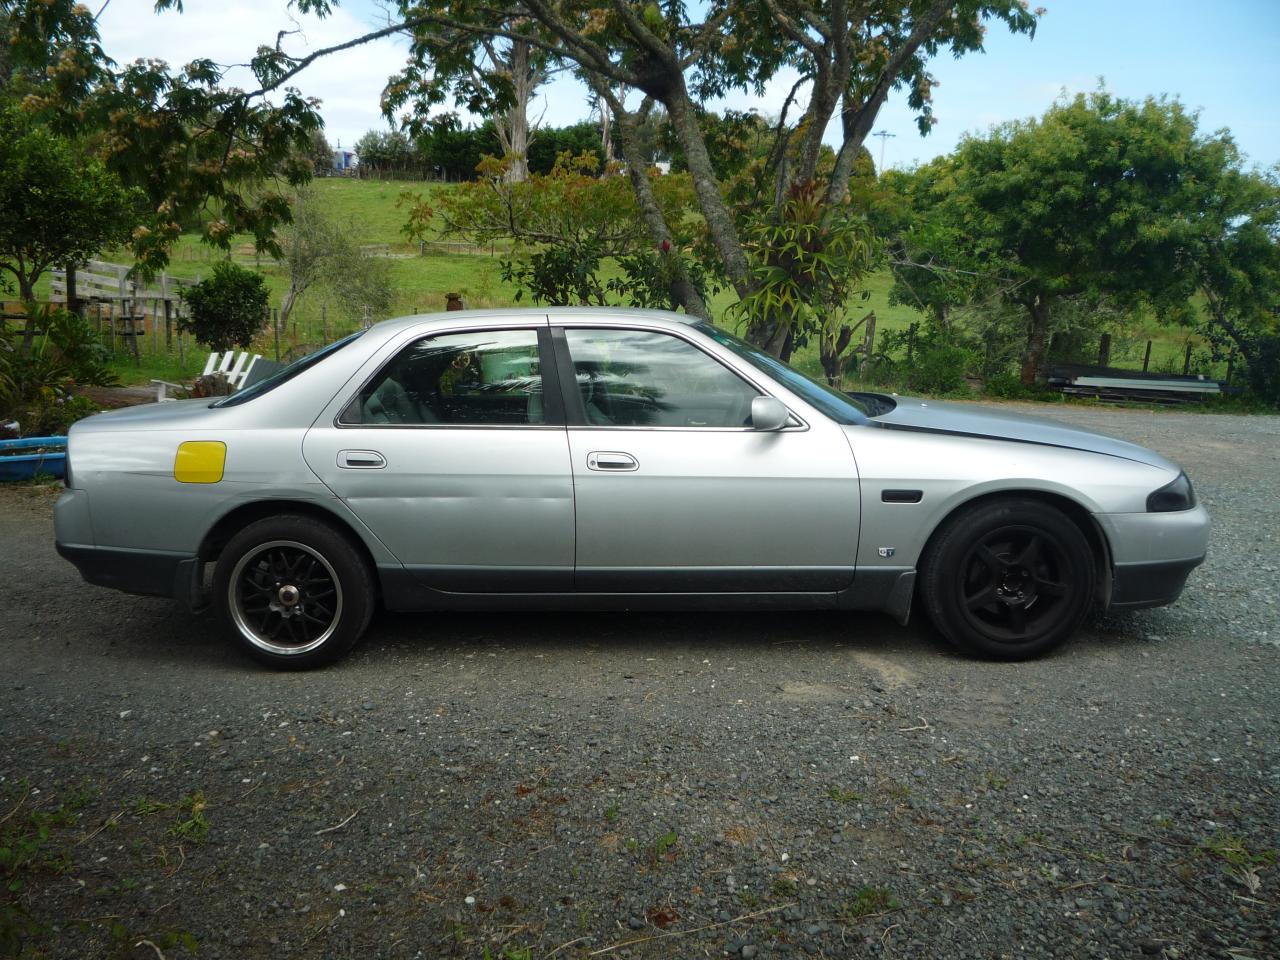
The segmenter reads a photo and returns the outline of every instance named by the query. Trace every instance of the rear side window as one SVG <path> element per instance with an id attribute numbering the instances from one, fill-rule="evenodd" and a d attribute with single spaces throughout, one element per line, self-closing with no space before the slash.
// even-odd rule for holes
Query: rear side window
<path id="1" fill-rule="evenodd" d="M 456 333 L 424 338 L 411 344 L 384 366 L 348 405 L 340 418 L 340 423 L 371 425 L 447 425 L 502 426 L 536 425 L 546 423 L 537 334 L 535 330 L 499 330 Z"/>
<path id="2" fill-rule="evenodd" d="M 760 392 L 715 359 L 678 337 L 658 332 L 609 328 L 592 329 L 566 328 L 565 335 L 588 425 L 709 428 L 739 428 L 749 426 L 752 401 Z"/>

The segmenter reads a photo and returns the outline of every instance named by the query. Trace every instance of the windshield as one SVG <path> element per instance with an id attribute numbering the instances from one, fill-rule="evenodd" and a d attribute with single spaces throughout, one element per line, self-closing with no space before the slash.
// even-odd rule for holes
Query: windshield
<path id="1" fill-rule="evenodd" d="M 241 404 L 270 391 L 313 366 L 359 337 L 365 331 L 359 331 L 292 362 L 264 379 L 212 404 L 211 407 L 227 407 Z"/>
<path id="2" fill-rule="evenodd" d="M 705 321 L 695 323 L 695 328 L 730 350 L 753 366 L 798 395 L 821 412 L 838 423 L 849 425 L 866 423 L 870 409 L 850 395 L 840 392 L 802 373 L 732 334 Z"/>

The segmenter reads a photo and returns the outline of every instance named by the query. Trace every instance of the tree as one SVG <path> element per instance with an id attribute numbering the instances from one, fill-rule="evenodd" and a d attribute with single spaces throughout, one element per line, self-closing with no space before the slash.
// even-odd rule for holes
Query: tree
<path id="1" fill-rule="evenodd" d="M 439 216 L 445 232 L 460 235 L 481 246 L 495 239 L 514 240 L 515 256 L 504 264 L 505 274 L 541 304 L 603 304 L 613 295 L 638 305 L 671 307 L 672 276 L 684 259 L 678 246 L 650 247 L 635 195 L 624 177 L 598 175 L 597 158 L 592 152 L 576 156 L 562 155 L 548 175 L 533 174 L 520 183 L 506 176 L 507 161 L 489 157 L 481 165 L 482 178 L 451 194 L 440 196 L 438 208 L 427 208 L 419 198 L 407 193 L 412 228 L 420 235 L 427 221 Z M 687 176 L 661 177 L 650 189 L 665 218 L 683 224 L 694 205 Z M 615 258 L 623 276 L 608 281 L 601 274 L 602 260 Z M 686 228 L 684 243 L 692 243 L 692 232 Z"/>
<path id="2" fill-rule="evenodd" d="M 842 321 L 854 287 L 875 264 L 878 249 L 866 220 L 844 206 L 840 216 L 824 216 L 818 183 L 812 181 L 791 185 L 779 222 L 764 217 L 753 222 L 746 233 L 753 262 L 758 265 L 753 292 L 738 302 L 732 310 L 768 337 L 782 337 L 782 344 L 766 338 L 762 348 L 784 359 L 811 338 L 818 338 L 829 369 L 837 375 L 842 365 L 837 360 L 852 338 L 852 328 L 846 335 Z"/>
<path id="3" fill-rule="evenodd" d="M 728 208 L 701 129 L 697 101 L 738 88 L 759 88 L 785 68 L 796 68 L 813 91 L 797 122 L 787 121 L 802 84 L 794 86 L 777 127 L 781 147 L 773 152 L 775 188 L 759 201 L 779 217 L 791 185 L 816 180 L 822 149 L 821 136 L 839 108 L 843 140 L 823 185 L 823 214 L 835 216 L 864 140 L 891 89 L 905 86 L 924 130 L 929 127 L 932 79 L 925 68 L 929 58 L 945 50 L 957 55 L 981 49 L 986 19 L 1000 19 L 1016 32 L 1033 32 L 1038 15 L 1016 0 L 976 2 L 838 3 L 816 6 L 772 0 L 722 0 L 695 8 L 618 0 L 569 6 L 537 0 L 519 0 L 502 5 L 499 15 L 487 0 L 418 0 L 401 6 L 406 26 L 420 37 L 444 27 L 459 34 L 525 40 L 558 62 L 571 66 L 610 110 L 624 139 L 630 128 L 620 89 L 638 90 L 645 98 L 636 114 L 644 114 L 654 103 L 665 108 L 686 161 L 719 268 L 741 298 L 752 293 L 757 275 L 740 240 L 740 225 Z M 429 65 L 421 59 L 429 44 L 415 45 L 415 60 L 389 91 L 384 103 L 389 115 L 402 106 L 419 102 Z M 645 196 L 643 179 L 631 177 L 653 241 L 660 244 L 670 231 Z M 758 329 L 755 338 L 781 347 L 789 339 L 778 332 Z M 632 166 L 625 139 L 622 152 Z"/>
<path id="4" fill-rule="evenodd" d="M 1200 290 L 1204 296 L 1207 321 L 1203 327 L 1219 357 L 1233 349 L 1245 359 L 1250 387 L 1257 397 L 1273 405 L 1280 405 L 1280 171 L 1244 172 L 1233 144 L 1224 143 L 1213 168 L 1202 172 L 1207 203 L 1196 258 Z"/>
<path id="5" fill-rule="evenodd" d="M 535 90 L 546 81 L 548 74 L 545 57 L 525 40 L 512 40 L 502 48 L 491 40 L 486 40 L 484 45 L 488 58 L 508 79 L 511 89 L 510 104 L 505 112 L 494 117 L 494 127 L 505 155 L 510 158 L 509 177 L 520 182 L 528 176 L 528 149 L 531 137 L 528 110 Z"/>
<path id="6" fill-rule="evenodd" d="M 337 249 L 343 245 L 342 237 L 325 213 L 310 188 L 301 188 L 294 201 L 291 221 L 282 244 L 282 250 L 289 273 L 289 283 L 281 302 L 278 322 L 284 326 L 297 302 L 311 287 L 322 282 L 329 273 Z"/>
<path id="7" fill-rule="evenodd" d="M 134 221 L 131 215 L 137 199 L 96 158 L 84 156 L 71 142 L 33 124 L 13 108 L 0 109 L 0 268 L 16 278 L 20 298 L 34 301 L 36 282 L 52 266 L 77 263 L 90 257 L 103 248 L 126 240 Z"/>
<path id="8" fill-rule="evenodd" d="M 311 133 L 322 126 L 317 103 L 288 88 L 291 61 L 278 45 L 260 47 L 250 66 L 259 87 L 247 89 L 221 86 L 229 67 L 199 58 L 175 70 L 157 59 L 117 66 L 102 49 L 95 13 L 74 0 L 8 0 L 0 27 L 6 63 L 0 77 L 0 95 L 21 105 L 23 113 L 51 133 L 75 139 L 127 188 L 137 188 L 147 202 L 130 208 L 134 224 L 127 236 L 144 272 L 163 267 L 184 224 L 212 206 L 218 213 L 206 222 L 204 240 L 217 247 L 228 249 L 233 234 L 250 233 L 260 248 L 276 254 L 275 229 L 289 217 L 288 201 L 274 183 L 298 184 L 311 177 L 312 167 L 307 155 Z M 300 0 L 300 8 L 328 7 L 322 0 Z M 158 11 L 181 5 L 177 0 L 159 0 Z"/>
<path id="9" fill-rule="evenodd" d="M 421 167 L 421 158 L 417 149 L 405 134 L 394 130 L 369 130 L 357 141 L 353 149 L 358 158 L 361 172 L 375 177 L 407 173 Z"/>
<path id="10" fill-rule="evenodd" d="M 1161 318 L 1174 318 L 1185 309 L 1196 271 L 1186 269 L 1202 246 L 1205 187 L 1197 177 L 1221 147 L 1224 136 L 1198 137 L 1195 117 L 1175 101 L 1149 98 L 1140 103 L 1118 99 L 1103 91 L 1059 102 L 1040 119 L 1001 125 L 985 136 L 963 140 L 953 160 L 954 187 L 938 207 L 944 224 L 968 237 L 973 256 L 1005 284 L 1003 296 L 1025 309 L 1029 324 L 1021 372 L 1022 383 L 1031 384 L 1044 362 L 1055 303 L 1066 297 L 1103 294 L 1123 304 L 1148 303 Z"/>
<path id="11" fill-rule="evenodd" d="M 307 155 L 313 166 L 313 171 L 316 176 L 326 176 L 334 170 L 334 152 L 322 130 L 317 129 L 312 131 L 309 140 Z"/>
<path id="12" fill-rule="evenodd" d="M 181 328 L 191 332 L 198 341 L 209 346 L 215 351 L 226 351 L 236 345 L 248 349 L 253 339 L 265 328 L 268 299 L 268 292 L 263 276 L 227 260 L 215 263 L 212 275 L 187 289 L 183 295 L 188 305 L 190 316 L 179 321 Z"/>

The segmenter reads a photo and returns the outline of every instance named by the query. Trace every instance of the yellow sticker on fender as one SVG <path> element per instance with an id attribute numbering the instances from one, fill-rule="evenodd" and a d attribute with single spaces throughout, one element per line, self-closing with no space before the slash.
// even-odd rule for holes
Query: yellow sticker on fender
<path id="1" fill-rule="evenodd" d="M 185 483 L 217 483 L 222 479 L 226 454 L 226 444 L 219 441 L 188 441 L 180 444 L 177 451 L 174 467 L 174 476 L 177 481 Z"/>

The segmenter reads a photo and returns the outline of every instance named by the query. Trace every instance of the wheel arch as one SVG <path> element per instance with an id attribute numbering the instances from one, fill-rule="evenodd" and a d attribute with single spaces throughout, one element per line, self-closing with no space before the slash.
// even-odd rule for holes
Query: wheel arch
<path id="1" fill-rule="evenodd" d="M 994 501 L 1017 498 L 1038 501 L 1061 512 L 1080 530 L 1094 555 L 1097 580 L 1095 584 L 1095 607 L 1105 609 L 1109 606 L 1112 587 L 1112 550 L 1105 533 L 1088 508 L 1067 496 L 1051 491 L 1023 488 L 1011 488 L 986 492 L 954 505 L 933 528 L 919 554 L 917 569 L 921 568 L 942 532 L 954 518 L 974 508 Z"/>
<path id="2" fill-rule="evenodd" d="M 220 517 L 203 537 L 196 555 L 202 563 L 215 562 L 230 539 L 238 532 L 256 521 L 285 514 L 294 514 L 308 517 L 326 524 L 343 536 L 359 553 L 370 572 L 376 590 L 381 590 L 377 564 L 370 548 L 347 518 L 332 510 L 311 501 L 287 499 L 263 499 L 240 504 Z"/>

